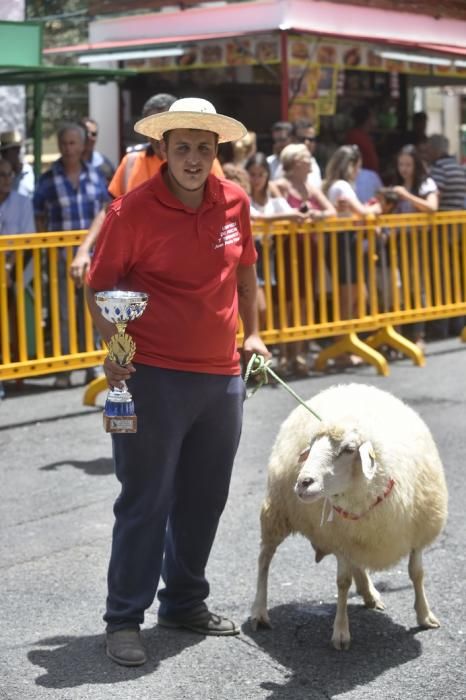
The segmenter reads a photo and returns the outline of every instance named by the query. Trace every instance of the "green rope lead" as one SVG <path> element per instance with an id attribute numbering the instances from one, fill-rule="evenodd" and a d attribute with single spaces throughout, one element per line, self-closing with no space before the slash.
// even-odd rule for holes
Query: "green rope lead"
<path id="1" fill-rule="evenodd" d="M 322 420 L 319 415 L 310 408 L 311 407 L 298 396 L 288 384 L 281 379 L 270 367 L 271 360 L 266 361 L 262 355 L 253 354 L 247 366 L 244 378 L 246 384 L 250 376 L 259 376 L 260 380 L 254 388 L 253 390 L 248 393 L 248 398 L 254 395 L 259 388 L 268 383 L 268 373 L 280 384 L 304 407 L 316 417 L 319 421 Z"/>

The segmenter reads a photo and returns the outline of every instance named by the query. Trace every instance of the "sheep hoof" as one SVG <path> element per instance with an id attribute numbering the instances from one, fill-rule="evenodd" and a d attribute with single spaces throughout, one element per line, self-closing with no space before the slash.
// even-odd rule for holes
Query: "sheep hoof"
<path id="1" fill-rule="evenodd" d="M 363 601 L 366 608 L 371 609 L 381 610 L 385 610 L 385 605 L 382 599 L 380 598 L 371 597 Z"/>
<path id="2" fill-rule="evenodd" d="M 440 623 L 433 613 L 429 610 L 428 614 L 423 617 L 418 617 L 418 623 L 421 628 L 428 629 L 440 628 Z"/>
<path id="3" fill-rule="evenodd" d="M 332 638 L 332 644 L 336 650 L 348 650 L 350 647 L 350 635 L 345 633 L 341 633 L 339 634 L 334 634 Z"/>
<path id="4" fill-rule="evenodd" d="M 273 627 L 270 621 L 270 619 L 267 613 L 257 614 L 250 617 L 250 623 L 253 631 L 257 631 L 258 628 L 272 629 Z"/>

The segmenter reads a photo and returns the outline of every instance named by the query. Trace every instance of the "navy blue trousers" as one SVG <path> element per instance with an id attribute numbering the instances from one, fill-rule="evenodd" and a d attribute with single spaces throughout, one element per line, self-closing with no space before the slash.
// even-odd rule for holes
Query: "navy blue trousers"
<path id="1" fill-rule="evenodd" d="M 138 423 L 137 434 L 116 434 L 112 436 L 116 476 L 121 483 L 121 491 L 114 505 L 115 520 L 108 576 L 107 610 L 104 616 L 108 630 L 136 627 L 144 621 L 144 612 L 152 605 L 161 574 L 166 587 L 158 593 L 160 614 L 169 616 L 192 609 L 209 595 L 209 585 L 205 576 L 205 569 L 221 515 L 227 500 L 232 468 L 240 437 L 245 389 L 242 377 L 183 372 L 140 365 L 128 384 L 134 399 Z"/>

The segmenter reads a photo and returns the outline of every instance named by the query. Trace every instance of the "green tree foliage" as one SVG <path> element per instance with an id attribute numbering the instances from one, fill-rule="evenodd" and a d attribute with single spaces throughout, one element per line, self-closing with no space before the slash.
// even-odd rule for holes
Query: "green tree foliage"
<path id="1" fill-rule="evenodd" d="M 87 40 L 88 32 L 88 0 L 26 0 L 26 19 L 42 22 L 44 30 L 43 36 L 44 42 L 44 48 L 48 48 L 76 44 Z"/>
<path id="2" fill-rule="evenodd" d="M 26 7 L 26 19 L 42 23 L 43 29 L 43 45 L 44 49 L 78 44 L 88 42 L 88 0 L 27 0 Z M 88 113 L 88 87 L 86 83 L 48 85 L 46 92 L 43 107 L 43 134 L 45 139 L 52 137 L 61 122 L 78 120 Z M 57 65 L 76 65 L 76 58 L 70 54 L 54 56 L 52 60 L 45 58 L 45 62 Z M 28 121 L 31 125 L 32 115 L 31 100 L 28 98 Z M 52 140 L 48 148 L 53 150 L 55 146 Z"/>

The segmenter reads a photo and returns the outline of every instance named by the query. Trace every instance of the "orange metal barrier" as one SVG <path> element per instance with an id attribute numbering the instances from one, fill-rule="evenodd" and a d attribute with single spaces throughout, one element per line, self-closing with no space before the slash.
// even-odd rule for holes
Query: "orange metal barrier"
<path id="1" fill-rule="evenodd" d="M 432 319 L 466 315 L 466 211 L 434 214 L 387 215 L 363 220 L 335 219 L 300 225 L 290 222 L 254 223 L 253 230 L 260 251 L 265 305 L 262 335 L 267 344 L 289 342 L 314 338 L 335 337 L 337 341 L 321 352 L 315 367 L 323 369 L 329 359 L 345 352 L 354 352 L 373 365 L 380 374 L 388 374 L 388 364 L 377 348 L 387 344 L 404 353 L 420 366 L 425 361 L 419 348 L 393 329 L 395 325 Z M 89 367 L 100 363 L 105 354 L 95 342 L 90 315 L 85 307 L 82 290 L 77 290 L 67 274 L 76 246 L 82 241 L 85 231 L 0 236 L 0 380 L 24 377 Z M 104 379 L 94 380 L 86 391 L 85 403 L 94 404 L 96 394 L 104 388 Z M 370 332 L 370 337 L 362 341 L 357 333 Z M 12 278 L 7 271 L 7 264 L 13 268 Z"/>

